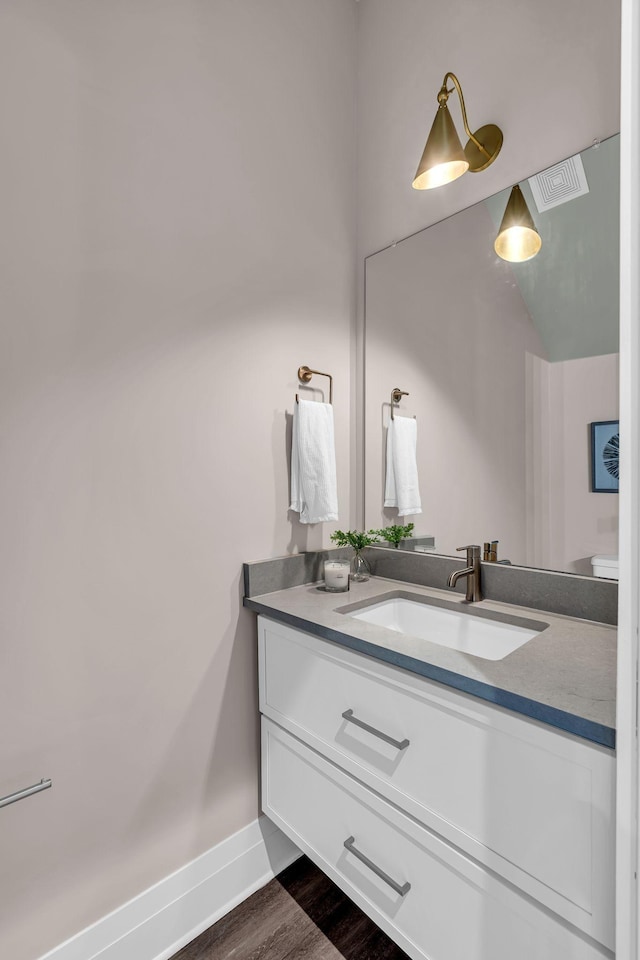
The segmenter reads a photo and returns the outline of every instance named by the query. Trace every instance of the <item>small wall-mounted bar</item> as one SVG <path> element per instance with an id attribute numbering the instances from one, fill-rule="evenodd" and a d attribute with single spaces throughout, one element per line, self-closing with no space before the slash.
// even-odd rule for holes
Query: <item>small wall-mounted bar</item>
<path id="1" fill-rule="evenodd" d="M 298 372 L 298 378 L 300 382 L 306 383 L 310 383 L 313 374 L 320 376 L 327 377 L 329 380 L 329 403 L 332 404 L 333 400 L 333 378 L 330 374 L 310 369 L 307 365 L 299 367 Z M 299 402 L 299 397 L 296 393 L 296 402 Z"/>
<path id="2" fill-rule="evenodd" d="M 391 419 L 394 419 L 394 405 L 399 403 L 402 396 L 409 396 L 408 392 L 400 390 L 400 388 L 394 388 L 391 393 Z"/>
<path id="3" fill-rule="evenodd" d="M 42 779 L 39 783 L 26 788 L 6 796 L 0 799 L 0 808 L 6 806 L 44 790 L 51 788 L 52 784 L 52 779 Z"/>

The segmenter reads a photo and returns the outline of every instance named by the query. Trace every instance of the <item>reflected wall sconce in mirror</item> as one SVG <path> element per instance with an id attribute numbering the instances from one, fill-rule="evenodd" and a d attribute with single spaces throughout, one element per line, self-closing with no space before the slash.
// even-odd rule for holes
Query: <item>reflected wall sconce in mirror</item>
<path id="1" fill-rule="evenodd" d="M 487 168 L 497 157 L 503 144 L 503 134 L 499 127 L 493 124 L 484 125 L 473 134 L 469 129 L 462 89 L 456 76 L 449 71 L 444 78 L 442 86 L 437 96 L 439 106 L 421 159 L 412 186 L 416 189 L 430 189 L 451 182 L 467 172 L 479 172 Z M 449 96 L 456 88 L 459 96 L 464 127 L 469 139 L 463 150 L 447 105 Z M 455 87 L 448 90 L 447 83 L 450 78 Z"/>
<path id="2" fill-rule="evenodd" d="M 503 260 L 511 262 L 524 262 L 535 257 L 542 247 L 542 240 L 536 228 L 532 217 L 520 187 L 516 184 L 512 189 L 494 246 L 496 252 Z"/>

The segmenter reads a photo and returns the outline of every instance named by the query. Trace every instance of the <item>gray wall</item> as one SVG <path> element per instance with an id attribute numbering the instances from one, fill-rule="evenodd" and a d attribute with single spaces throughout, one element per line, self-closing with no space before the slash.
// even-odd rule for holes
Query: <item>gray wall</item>
<path id="1" fill-rule="evenodd" d="M 0 7 L 0 90 L 2 125 L 0 383 L 2 598 L 0 795 L 50 775 L 54 789 L 0 812 L 0 955 L 15 960 L 31 960 L 248 823 L 259 814 L 255 618 L 240 608 L 242 561 L 323 543 L 330 529 L 302 530 L 288 519 L 287 428 L 302 362 L 335 375 L 337 450 L 342 524 L 349 525 L 349 356 L 354 297 L 354 82 L 355 6 L 345 0 L 115 0 L 5 0 Z"/>
<path id="2" fill-rule="evenodd" d="M 584 151 L 581 156 L 590 192 L 541 213 L 537 210 L 528 182 L 520 184 L 544 245 L 540 253 L 528 262 L 512 265 L 513 275 L 541 337 L 550 361 L 555 362 L 616 353 L 619 349 L 619 185 L 620 139 L 618 135 Z M 510 191 L 505 190 L 486 201 L 497 228 L 501 221 Z"/>

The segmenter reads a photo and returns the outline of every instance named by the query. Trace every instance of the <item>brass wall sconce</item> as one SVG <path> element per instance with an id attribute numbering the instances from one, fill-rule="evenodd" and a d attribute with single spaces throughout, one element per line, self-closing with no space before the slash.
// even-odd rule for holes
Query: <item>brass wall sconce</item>
<path id="1" fill-rule="evenodd" d="M 534 222 L 519 185 L 516 184 L 512 189 L 494 245 L 495 252 L 504 260 L 511 262 L 523 262 L 533 258 L 541 250 L 542 240 L 535 226 Z"/>
<path id="2" fill-rule="evenodd" d="M 503 141 L 502 131 L 494 124 L 484 125 L 473 134 L 469 129 L 462 89 L 456 76 L 449 71 L 444 78 L 442 86 L 437 96 L 439 106 L 421 159 L 412 186 L 416 189 L 430 189 L 450 182 L 463 175 L 466 171 L 479 172 L 487 168 L 498 157 Z M 450 78 L 459 96 L 464 127 L 469 139 L 463 150 L 447 105 L 448 97 L 454 90 L 447 87 L 447 82 Z"/>

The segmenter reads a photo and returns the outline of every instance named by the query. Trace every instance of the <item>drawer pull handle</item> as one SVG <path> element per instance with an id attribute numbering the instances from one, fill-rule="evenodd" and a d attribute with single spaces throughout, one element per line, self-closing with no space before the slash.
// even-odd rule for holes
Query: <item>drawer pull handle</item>
<path id="1" fill-rule="evenodd" d="M 411 885 L 408 881 L 401 885 L 394 880 L 385 872 L 355 847 L 355 838 L 351 836 L 344 841 L 344 847 L 352 854 L 363 863 L 375 874 L 391 887 L 396 893 L 403 897 L 411 890 Z"/>
<path id="2" fill-rule="evenodd" d="M 348 709 L 342 713 L 342 717 L 346 720 L 356 725 L 382 740 L 390 744 L 400 750 L 406 749 L 410 743 L 409 739 L 404 739 L 399 741 L 380 731 L 354 716 L 353 709 Z"/>

